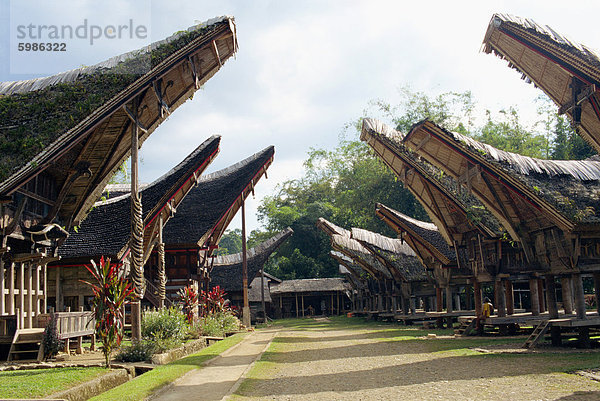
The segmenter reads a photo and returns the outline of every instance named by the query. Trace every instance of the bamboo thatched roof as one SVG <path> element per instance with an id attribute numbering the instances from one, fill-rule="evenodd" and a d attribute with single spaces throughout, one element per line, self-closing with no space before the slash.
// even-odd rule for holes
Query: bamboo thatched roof
<path id="1" fill-rule="evenodd" d="M 343 292 L 351 290 L 350 285 L 341 278 L 316 278 L 313 279 L 284 280 L 279 284 L 271 286 L 271 294 L 288 294 L 299 293 L 332 292 L 336 291 Z"/>
<path id="2" fill-rule="evenodd" d="M 418 281 L 423 281 L 427 279 L 425 267 L 421 262 L 411 247 L 400 239 L 389 238 L 377 233 L 362 229 L 356 228 L 352 228 L 352 238 L 357 240 L 375 256 L 385 264 L 395 271 L 394 275 L 407 282 Z"/>
<path id="3" fill-rule="evenodd" d="M 223 233 L 241 206 L 242 201 L 252 192 L 254 187 L 272 163 L 274 155 L 274 147 L 270 146 L 240 162 L 227 168 L 200 178 L 197 187 L 193 190 L 177 210 L 175 216 L 165 228 L 163 237 L 166 246 L 199 246 L 203 248 L 211 248 L 217 245 Z"/>
<path id="4" fill-rule="evenodd" d="M 556 226 L 564 231 L 572 231 L 578 223 L 596 223 L 600 221 L 600 180 L 600 162 L 592 161 L 563 161 L 541 160 L 499 150 L 457 133 L 450 132 L 429 121 L 424 121 L 414 126 L 405 139 L 406 146 L 417 149 L 418 154 L 450 175 L 457 178 L 494 213 L 514 239 L 521 238 L 517 231 L 529 232 L 550 226 Z"/>
<path id="5" fill-rule="evenodd" d="M 414 238 L 416 242 L 427 250 L 428 256 L 432 256 L 442 264 L 447 265 L 456 264 L 456 255 L 454 251 L 446 242 L 440 233 L 437 227 L 433 224 L 414 219 L 384 205 L 378 203 L 376 206 L 376 214 L 379 216 L 389 225 L 406 239 L 406 235 Z M 427 257 L 422 254 L 422 260 Z M 422 253 L 415 249 L 418 254 Z"/>
<path id="6" fill-rule="evenodd" d="M 94 208 L 77 229 L 71 228 L 69 237 L 59 248 L 59 254 L 63 259 L 80 257 L 93 258 L 100 256 L 108 256 L 120 259 L 125 255 L 129 247 L 128 243 L 130 236 L 130 194 L 120 196 L 96 203 Z M 212 136 L 197 148 L 183 161 L 167 173 L 140 191 L 142 202 L 142 216 L 144 223 L 144 243 L 146 259 L 150 254 L 151 246 L 156 236 L 159 216 L 163 217 L 164 225 L 171 217 L 170 209 L 175 209 L 182 202 L 193 187 L 198 176 L 203 172 L 216 156 L 219 150 L 220 136 Z"/>
<path id="7" fill-rule="evenodd" d="M 546 93 L 559 107 L 559 111 L 567 113 L 572 121 L 581 123 L 577 132 L 600 152 L 600 105 L 597 90 L 600 86 L 600 58 L 596 52 L 583 45 L 574 42 L 547 26 L 541 26 L 532 20 L 504 14 L 494 14 L 489 24 L 483 43 L 483 50 L 487 53 L 492 53 L 508 61 L 510 67 L 519 71 L 527 82 L 532 82 Z"/>
<path id="8" fill-rule="evenodd" d="M 362 127 L 361 140 L 365 141 L 406 186 L 422 205 L 449 245 L 454 245 L 454 241 L 461 242 L 464 234 L 475 231 L 487 238 L 492 238 L 500 235 L 500 226 L 496 218 L 491 215 L 476 198 L 465 191 L 461 190 L 456 181 L 444 174 L 441 170 L 422 160 L 402 143 L 404 135 L 397 131 L 374 119 L 364 118 Z"/>
<path id="9" fill-rule="evenodd" d="M 243 255 L 241 252 L 234 254 L 215 257 L 212 269 L 210 275 L 211 280 L 210 285 L 212 287 L 219 286 L 226 291 L 242 291 L 242 271 Z M 293 230 L 289 227 L 255 247 L 247 251 L 247 272 L 249 281 L 253 280 L 263 267 L 272 253 L 293 234 Z"/>
<path id="10" fill-rule="evenodd" d="M 237 51 L 237 41 L 233 17 L 221 17 L 193 27 L 143 49 L 110 59 L 95 66 L 82 68 L 46 78 L 0 84 L 0 126 L 2 130 L 0 141 L 0 196 L 10 196 L 42 172 L 52 178 L 56 185 L 56 197 L 48 200 L 54 205 L 46 220 L 50 222 L 56 217 L 60 223 L 68 228 L 78 224 L 83 219 L 114 173 L 130 155 L 132 123 L 126 107 L 132 109 L 133 100 L 139 102 L 140 144 L 176 109 L 193 95 L 195 91 L 216 73 L 227 59 Z"/>

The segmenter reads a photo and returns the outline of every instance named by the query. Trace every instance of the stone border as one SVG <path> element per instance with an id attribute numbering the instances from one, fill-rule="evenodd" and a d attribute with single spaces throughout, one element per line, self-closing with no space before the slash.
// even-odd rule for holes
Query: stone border
<path id="1" fill-rule="evenodd" d="M 200 337 L 199 339 L 189 342 L 178 348 L 170 350 L 168 352 L 160 354 L 154 354 L 151 359 L 151 363 L 155 365 L 163 365 L 197 352 L 207 347 L 207 341 L 205 337 Z"/>
<path id="2" fill-rule="evenodd" d="M 63 399 L 71 401 L 84 401 L 109 390 L 126 382 L 133 378 L 128 370 L 124 369 L 117 369 L 94 379 L 83 383 L 67 390 L 57 393 L 52 394 L 51 397 L 55 399 Z"/>

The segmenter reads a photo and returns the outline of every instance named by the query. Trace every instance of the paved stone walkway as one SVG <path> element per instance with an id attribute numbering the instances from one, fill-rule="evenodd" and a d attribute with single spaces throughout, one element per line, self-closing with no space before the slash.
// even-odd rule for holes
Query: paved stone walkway
<path id="1" fill-rule="evenodd" d="M 255 332 L 246 337 L 242 342 L 224 352 L 219 356 L 208 362 L 204 368 L 191 371 L 179 379 L 175 383 L 151 398 L 154 401 L 169 401 L 220 400 L 232 393 L 238 387 L 242 377 L 249 368 L 262 354 L 268 347 L 278 330 L 274 328 Z"/>

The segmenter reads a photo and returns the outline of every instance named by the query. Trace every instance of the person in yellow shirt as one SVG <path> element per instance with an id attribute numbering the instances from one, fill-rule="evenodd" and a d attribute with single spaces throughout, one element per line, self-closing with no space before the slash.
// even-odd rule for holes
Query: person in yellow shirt
<path id="1" fill-rule="evenodd" d="M 484 300 L 482 311 L 483 313 L 483 318 L 487 318 L 490 317 L 494 310 L 493 304 L 491 303 L 489 298 L 485 297 Z"/>

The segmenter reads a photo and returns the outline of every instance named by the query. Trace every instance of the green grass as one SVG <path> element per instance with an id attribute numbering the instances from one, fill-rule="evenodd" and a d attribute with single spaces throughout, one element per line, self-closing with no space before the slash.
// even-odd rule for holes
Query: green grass
<path id="1" fill-rule="evenodd" d="M 104 368 L 95 367 L 93 368 L 63 368 L 8 371 L 0 372 L 0 398 L 37 398 L 49 395 L 75 386 L 83 382 L 88 381 L 107 372 Z"/>
<path id="2" fill-rule="evenodd" d="M 199 352 L 166 365 L 162 365 L 124 384 L 91 399 L 95 401 L 103 400 L 128 401 L 134 401 L 144 399 L 160 388 L 174 381 L 192 369 L 201 368 L 204 362 L 217 356 L 221 353 L 238 343 L 245 337 L 246 333 L 239 333 L 218 342 L 204 349 Z"/>

